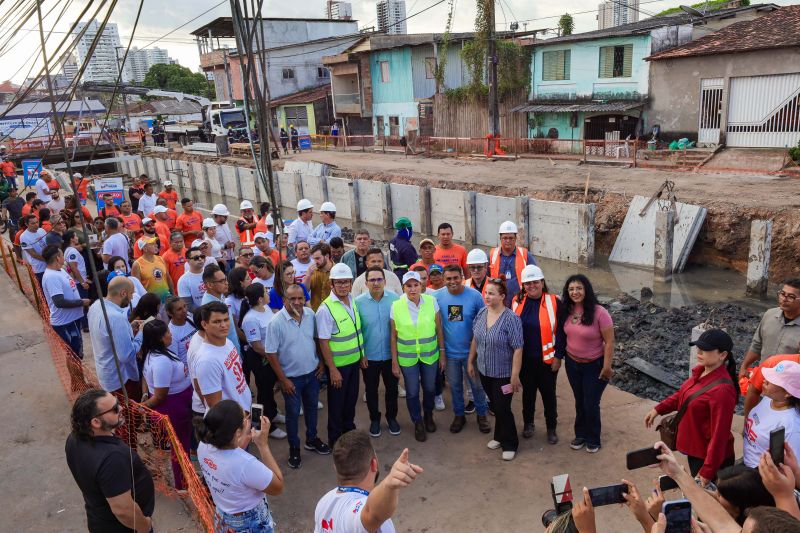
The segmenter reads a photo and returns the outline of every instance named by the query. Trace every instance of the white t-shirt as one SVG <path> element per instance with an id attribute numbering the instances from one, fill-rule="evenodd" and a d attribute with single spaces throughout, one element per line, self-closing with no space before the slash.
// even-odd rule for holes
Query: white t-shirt
<path id="1" fill-rule="evenodd" d="M 81 253 L 77 249 L 73 247 L 67 247 L 64 253 L 65 259 L 67 263 L 76 263 L 78 271 L 81 275 L 82 279 L 87 280 L 88 276 L 86 268 L 85 260 Z"/>
<path id="2" fill-rule="evenodd" d="M 129 247 L 129 242 L 127 236 L 122 233 L 117 233 L 108 237 L 103 243 L 102 250 L 102 254 L 111 256 L 109 257 L 119 256 L 128 261 Z M 108 268 L 107 263 L 104 263 L 104 267 Z"/>
<path id="3" fill-rule="evenodd" d="M 337 487 L 324 495 L 317 504 L 315 511 L 315 526 L 314 533 L 368 533 L 361 521 L 360 515 L 367 501 L 367 494 L 360 492 L 339 492 Z M 378 529 L 377 533 L 394 533 L 395 529 L 391 519 L 387 519 Z"/>
<path id="4" fill-rule="evenodd" d="M 202 273 L 195 274 L 190 272 L 186 272 L 179 278 L 177 290 L 179 297 L 191 297 L 196 307 L 202 306 L 202 299 L 206 291 L 206 288 L 202 278 Z"/>
<path id="5" fill-rule="evenodd" d="M 243 299 L 239 298 L 232 294 L 225 297 L 225 302 L 227 306 L 233 314 L 234 319 L 238 324 L 240 316 L 239 316 Z"/>
<path id="6" fill-rule="evenodd" d="M 168 387 L 168 394 L 171 395 L 182 392 L 191 385 L 187 364 L 179 360 L 175 361 L 163 354 L 150 352 L 147 356 L 142 371 L 152 397 L 153 389 Z"/>
<path id="7" fill-rule="evenodd" d="M 215 239 L 220 246 L 220 258 L 228 260 L 234 258 L 234 249 L 224 249 L 224 246 L 229 242 L 233 242 L 233 237 L 230 229 L 226 223 L 222 224 L 218 224 L 215 236 Z M 212 256 L 214 252 L 212 248 Z"/>
<path id="8" fill-rule="evenodd" d="M 52 298 L 56 295 L 63 295 L 64 299 L 69 300 L 78 300 L 81 298 L 74 279 L 63 270 L 48 269 L 45 270 L 42 282 L 42 289 L 50 311 L 50 323 L 54 326 L 59 326 L 69 324 L 83 317 L 84 311 L 82 306 L 66 308 L 59 308 L 54 305 Z"/>
<path id="9" fill-rule="evenodd" d="M 204 259 L 203 270 L 204 270 L 206 266 L 208 266 L 212 264 L 218 264 L 215 258 L 211 256 L 206 256 L 205 261 Z M 184 266 L 184 272 L 189 274 L 190 270 L 190 266 L 188 261 L 187 261 Z"/>
<path id="10" fill-rule="evenodd" d="M 781 427 L 785 428 L 785 442 L 789 443 L 793 450 L 800 450 L 800 415 L 794 407 L 782 410 L 774 410 L 771 406 L 771 400 L 764 396 L 759 403 L 751 410 L 746 420 L 743 441 L 743 456 L 744 464 L 752 469 L 758 467 L 761 456 L 764 452 L 769 451 L 770 432 Z"/>
<path id="11" fill-rule="evenodd" d="M 291 261 L 291 262 L 295 269 L 295 283 L 303 283 L 307 272 L 312 262 L 310 259 L 307 263 L 302 263 L 296 258 Z"/>
<path id="12" fill-rule="evenodd" d="M 202 240 L 209 242 L 210 244 L 211 257 L 216 261 L 216 259 L 220 259 L 222 256 L 222 245 L 215 238 L 211 238 L 207 236 Z"/>
<path id="13" fill-rule="evenodd" d="M 27 230 L 22 233 L 20 237 L 20 242 L 25 258 L 29 263 L 35 273 L 40 273 L 45 271 L 47 264 L 43 261 L 33 257 L 26 251 L 31 250 L 36 253 L 41 254 L 46 245 L 45 240 L 47 233 L 44 229 L 39 228 L 35 234 Z"/>
<path id="14" fill-rule="evenodd" d="M 257 277 L 252 280 L 252 283 L 258 283 L 263 285 L 267 290 L 272 289 L 274 285 L 275 276 L 274 273 L 271 277 L 265 280 L 262 279 Z"/>
<path id="15" fill-rule="evenodd" d="M 216 346 L 206 342 L 202 344 L 198 351 L 196 366 L 196 377 L 204 396 L 222 391 L 222 399 L 230 399 L 239 403 L 244 410 L 249 412 L 252 401 L 251 392 L 245 378 L 239 353 L 231 341 L 227 339 L 224 346 Z"/>
<path id="16" fill-rule="evenodd" d="M 47 203 L 51 201 L 51 197 L 48 193 L 49 189 L 46 181 L 39 177 L 35 183 L 36 190 L 37 194 L 37 197 Z"/>
<path id="17" fill-rule="evenodd" d="M 168 348 L 178 356 L 181 361 L 188 362 L 187 355 L 189 344 L 197 329 L 187 320 L 184 325 L 178 326 L 170 322 L 168 325 L 169 329 L 172 334 L 173 343 Z"/>
<path id="18" fill-rule="evenodd" d="M 241 448 L 227 449 L 218 449 L 212 445 L 201 442 L 198 447 L 198 461 L 216 507 L 221 511 L 229 514 L 247 511 L 257 507 L 266 496 L 263 491 L 269 486 L 273 478 L 273 472 L 258 459 Z"/>
<path id="19" fill-rule="evenodd" d="M 275 316 L 271 309 L 265 307 L 265 311 L 258 311 L 254 309 L 249 310 L 242 321 L 242 329 L 248 342 L 256 341 L 260 341 L 264 348 L 267 334 L 267 327 L 271 320 Z"/>
<path id="20" fill-rule="evenodd" d="M 65 200 L 63 197 L 59 197 L 59 199 L 55 200 L 51 199 L 45 206 L 50 210 L 53 215 L 59 214 L 65 207 Z"/>
<path id="21" fill-rule="evenodd" d="M 154 192 L 153 194 L 149 196 L 145 194 L 142 195 L 139 201 L 138 207 L 138 211 L 142 212 L 146 218 L 153 211 L 157 203 L 157 196 Z"/>
<path id="22" fill-rule="evenodd" d="M 190 379 L 194 381 L 197 377 L 197 369 L 198 351 L 205 341 L 199 334 L 197 334 L 192 336 L 187 351 L 187 359 Z M 205 404 L 197 392 L 197 391 L 193 386 L 192 403 L 192 410 L 196 413 L 206 413 L 206 408 Z"/>

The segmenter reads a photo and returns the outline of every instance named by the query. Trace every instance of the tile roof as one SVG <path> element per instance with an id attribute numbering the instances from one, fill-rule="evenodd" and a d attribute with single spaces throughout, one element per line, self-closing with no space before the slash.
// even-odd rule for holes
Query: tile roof
<path id="1" fill-rule="evenodd" d="M 5 94 L 14 94 L 19 91 L 20 87 L 14 84 L 11 81 L 7 80 L 0 84 L 0 93 Z"/>
<path id="2" fill-rule="evenodd" d="M 302 90 L 270 101 L 271 107 L 275 107 L 280 105 L 301 104 L 308 104 L 324 98 L 331 94 L 331 87 L 330 83 L 321 86 Z"/>
<path id="3" fill-rule="evenodd" d="M 551 104 L 544 104 L 528 103 L 517 106 L 510 110 L 513 112 L 548 112 L 555 113 L 578 112 L 602 112 L 627 111 L 644 106 L 644 102 L 632 102 L 621 101 L 617 102 L 598 102 Z"/>
<path id="4" fill-rule="evenodd" d="M 738 22 L 730 25 L 711 34 L 681 46 L 649 56 L 648 60 L 670 59 L 684 57 L 743 52 L 758 50 L 800 46 L 800 5 L 792 5 L 777 9 L 771 13 L 762 16 L 754 20 Z"/>

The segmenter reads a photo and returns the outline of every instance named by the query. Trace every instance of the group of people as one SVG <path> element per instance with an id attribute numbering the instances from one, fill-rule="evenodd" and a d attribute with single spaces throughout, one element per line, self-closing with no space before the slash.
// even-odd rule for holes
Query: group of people
<path id="1" fill-rule="evenodd" d="M 268 204 L 240 203 L 240 215 L 230 229 L 228 207 L 219 203 L 205 220 L 188 197 L 181 200 L 169 181 L 158 195 L 146 175 L 139 177 L 119 206 L 106 197 L 95 219 L 61 210 L 69 223 L 85 218 L 97 242 L 84 242 L 84 230 L 39 229 L 43 208 L 24 218 L 20 246 L 42 286 L 54 330 L 82 357 L 84 332 L 88 330 L 101 391 L 89 391 L 76 402 L 67 453 L 70 466 L 84 493 L 108 494 L 80 465 L 103 468 L 97 454 L 115 454 L 114 432 L 131 435 L 137 426 L 123 420 L 119 401 L 123 393 L 168 417 L 185 452 L 196 458 L 223 524 L 234 531 L 271 531 L 273 524 L 266 496 L 283 491 L 283 476 L 267 439 L 287 439 L 289 468 L 301 467 L 300 416 L 306 424 L 302 450 L 331 455 L 341 486 L 325 496 L 317 507 L 317 531 L 360 531 L 338 527 L 355 519 L 370 532 L 382 526 L 397 506 L 397 492 L 422 472 L 403 451 L 386 480 L 376 486 L 377 460 L 369 438 L 379 438 L 385 427 L 393 437 L 402 434 L 398 399 L 403 397 L 416 441 L 423 442 L 438 429 L 433 412 L 445 410 L 444 385 L 449 385 L 453 414 L 449 432 L 460 433 L 473 413 L 478 432 L 492 435 L 486 446 L 508 462 L 516 457 L 521 438 L 533 438 L 537 391 L 544 410 L 545 438 L 550 445 L 558 444 L 557 374 L 563 364 L 576 403 L 571 449 L 596 453 L 602 448 L 601 396 L 613 374 L 614 325 L 586 275 L 570 275 L 559 293 L 551 292 L 533 255 L 517 242 L 518 227 L 509 220 L 500 225 L 496 249 L 468 251 L 453 241 L 453 228 L 445 222 L 437 228 L 437 242 L 423 238 L 416 250 L 411 221 L 399 218 L 387 257 L 364 230 L 355 231 L 354 248 L 346 252 L 333 203 L 320 205 L 320 224 L 312 225 L 314 206 L 307 198 L 297 203 L 297 217 L 286 227 L 274 221 Z M 644 420 L 649 428 L 659 415 L 682 411 L 675 449 L 689 456 L 690 474 L 709 487 L 734 458 L 730 428 L 738 392 L 732 341 L 722 330 L 710 330 L 696 341 L 699 365 L 677 393 L 658 404 Z M 800 280 L 789 280 L 779 293 L 780 308 L 766 312 L 741 369 L 749 404 L 744 460 L 751 469 L 762 460 L 765 433 L 779 424 L 786 428 L 786 442 L 798 448 L 796 399 L 800 396 L 800 354 L 767 361 L 750 376 L 748 366 L 759 358 L 798 351 L 800 339 Z M 114 504 L 87 496 L 99 510 L 89 516 L 99 524 L 144 525 L 153 512 L 152 490 L 136 490 L 137 513 L 119 515 Z M 355 430 L 362 380 L 370 423 L 367 432 Z M 326 389 L 327 431 L 324 442 L 317 431 L 320 390 Z M 511 405 L 514 393 L 522 394 L 522 424 L 519 432 Z M 187 487 L 173 450 L 174 487 Z M 259 451 L 260 461 L 246 451 L 251 440 Z M 252 422 L 253 399 L 264 417 Z M 108 447 L 86 448 L 101 437 Z M 97 277 L 89 274 L 88 261 L 97 264 Z M 282 413 L 275 396 L 276 387 L 283 398 Z"/>

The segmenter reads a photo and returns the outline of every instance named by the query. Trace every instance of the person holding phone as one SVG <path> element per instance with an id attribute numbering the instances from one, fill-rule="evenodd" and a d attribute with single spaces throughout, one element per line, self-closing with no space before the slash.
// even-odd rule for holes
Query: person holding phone
<path id="1" fill-rule="evenodd" d="M 567 376 L 575 399 L 576 416 L 574 425 L 575 437 L 570 444 L 571 449 L 578 450 L 586 446 L 587 453 L 597 452 L 601 446 L 601 416 L 600 403 L 603 392 L 613 373 L 612 362 L 614 351 L 614 327 L 612 318 L 606 309 L 599 304 L 591 283 L 587 277 L 581 274 L 576 274 L 569 277 L 564 285 L 558 322 L 562 324 L 566 338 L 566 351 L 565 364 Z"/>
<path id="2" fill-rule="evenodd" d="M 692 477 L 697 475 L 705 488 L 715 477 L 718 469 L 734 463 L 733 437 L 731 433 L 731 426 L 739 391 L 734 384 L 737 379 L 737 367 L 732 353 L 733 341 L 727 333 L 717 328 L 704 331 L 698 339 L 690 344 L 697 347 L 697 357 L 699 364 L 693 369 L 690 377 L 681 386 L 679 390 L 655 406 L 645 417 L 645 427 L 652 427 L 656 418 L 680 410 L 686 402 L 686 407 L 677 429 L 677 449 L 687 456 Z"/>
<path id="3" fill-rule="evenodd" d="M 267 417 L 261 415 L 261 430 L 251 428 L 251 421 L 239 404 L 232 400 L 222 400 L 209 409 L 204 418 L 197 417 L 194 423 L 197 434 L 201 442 L 198 447 L 198 459 L 202 473 L 216 507 L 217 531 L 259 533 L 273 533 L 274 523 L 269 507 L 267 495 L 273 496 L 282 494 L 284 483 L 283 475 L 269 447 L 268 438 L 270 423 Z M 251 441 L 258 447 L 260 460 L 246 451 Z"/>
<path id="4" fill-rule="evenodd" d="M 743 459 L 746 466 L 756 468 L 763 453 L 770 448 L 770 434 L 774 429 L 785 428 L 784 440 L 790 444 L 793 449 L 800 449 L 800 364 L 789 360 L 778 363 L 775 367 L 762 369 L 763 380 L 761 401 L 748 413 L 743 434 Z"/>
<path id="5" fill-rule="evenodd" d="M 514 391 L 518 392 L 521 386 L 520 375 L 522 364 L 524 340 L 521 319 L 504 305 L 507 291 L 505 281 L 500 278 L 488 278 L 484 298 L 486 306 L 477 313 L 473 325 L 473 337 L 468 358 L 467 368 L 471 379 L 479 375 L 483 388 L 493 407 L 495 415 L 494 437 L 488 442 L 487 447 L 493 450 L 501 448 L 503 460 L 509 461 L 514 459 L 519 443 L 514 416 L 510 406 Z"/>

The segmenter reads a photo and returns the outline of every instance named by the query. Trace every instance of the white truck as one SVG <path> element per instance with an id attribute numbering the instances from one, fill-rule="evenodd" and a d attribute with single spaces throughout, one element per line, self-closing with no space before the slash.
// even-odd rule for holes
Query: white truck
<path id="1" fill-rule="evenodd" d="M 248 127 L 244 109 L 228 101 L 211 101 L 204 97 L 175 92 L 154 89 L 147 92 L 146 96 L 157 96 L 174 98 L 178 100 L 189 99 L 197 102 L 202 106 L 201 111 L 203 119 L 202 123 L 194 122 L 165 122 L 162 126 L 166 141 L 177 141 L 182 145 L 187 145 L 192 139 L 199 139 L 204 142 L 213 142 L 217 136 L 228 135 L 231 141 L 243 140 L 247 138 Z"/>

